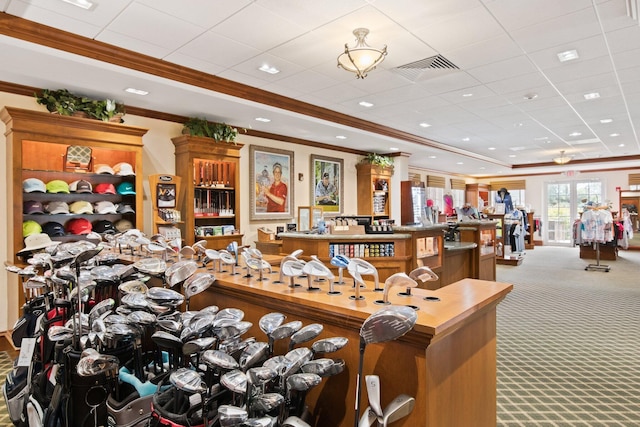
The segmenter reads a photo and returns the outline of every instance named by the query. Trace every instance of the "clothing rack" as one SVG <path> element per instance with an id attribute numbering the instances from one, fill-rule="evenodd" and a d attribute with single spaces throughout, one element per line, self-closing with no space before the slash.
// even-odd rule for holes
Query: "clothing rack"
<path id="1" fill-rule="evenodd" d="M 610 266 L 608 265 L 600 264 L 600 243 L 601 243 L 599 239 L 592 240 L 595 245 L 596 253 L 596 264 L 589 264 L 585 267 L 585 271 L 601 271 L 610 272 Z M 601 206 L 603 207 L 589 207 L 586 209 L 593 211 L 605 211 L 609 212 L 607 207 Z"/>
<path id="2" fill-rule="evenodd" d="M 600 242 L 594 242 L 596 246 L 596 264 L 589 264 L 585 267 L 585 271 L 589 271 L 598 270 L 608 272 L 610 271 L 610 266 L 608 265 L 604 265 L 600 264 Z"/>

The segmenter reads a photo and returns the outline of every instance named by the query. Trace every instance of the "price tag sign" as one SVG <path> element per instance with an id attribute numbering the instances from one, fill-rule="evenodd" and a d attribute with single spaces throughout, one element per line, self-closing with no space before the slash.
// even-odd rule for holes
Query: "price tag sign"
<path id="1" fill-rule="evenodd" d="M 21 342 L 20 354 L 19 354 L 17 366 L 24 367 L 29 367 L 33 359 L 33 355 L 35 350 L 36 342 L 36 338 L 23 338 Z"/>

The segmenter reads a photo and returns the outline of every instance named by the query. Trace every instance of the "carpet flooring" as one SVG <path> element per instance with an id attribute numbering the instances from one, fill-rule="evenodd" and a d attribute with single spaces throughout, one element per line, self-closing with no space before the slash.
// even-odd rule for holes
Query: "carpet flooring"
<path id="1" fill-rule="evenodd" d="M 514 284 L 514 289 L 498 307 L 498 427 L 572 427 L 577 426 L 640 427 L 640 279 L 640 252 L 621 251 L 617 260 L 601 262 L 612 267 L 609 272 L 597 270 L 586 271 L 584 267 L 597 261 L 580 259 L 578 248 L 542 247 L 527 252 L 522 266 L 497 266 L 497 280 Z"/>
<path id="2" fill-rule="evenodd" d="M 7 375 L 11 370 L 13 366 L 13 360 L 8 353 L 3 351 L 4 352 L 0 352 L 0 384 L 4 384 Z M 13 426 L 13 424 L 9 418 L 5 400 L 3 397 L 0 397 L 0 426 L 6 427 L 7 426 Z"/>

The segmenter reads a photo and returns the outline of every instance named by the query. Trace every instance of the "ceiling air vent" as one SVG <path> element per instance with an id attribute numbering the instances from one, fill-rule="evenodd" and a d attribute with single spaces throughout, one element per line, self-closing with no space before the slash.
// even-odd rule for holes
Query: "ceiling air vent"
<path id="1" fill-rule="evenodd" d="M 394 68 L 393 71 L 398 74 L 412 81 L 418 81 L 430 77 L 441 76 L 442 73 L 424 73 L 429 70 L 451 71 L 460 70 L 457 66 L 441 55 L 436 55 L 431 57 L 426 58 Z"/>

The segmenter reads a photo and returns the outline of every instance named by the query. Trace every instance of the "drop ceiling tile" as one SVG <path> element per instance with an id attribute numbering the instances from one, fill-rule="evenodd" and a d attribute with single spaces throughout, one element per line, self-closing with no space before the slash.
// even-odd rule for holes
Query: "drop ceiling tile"
<path id="1" fill-rule="evenodd" d="M 299 94 L 306 93 L 304 94 L 310 93 L 330 87 L 335 86 L 338 82 L 312 70 L 302 70 L 300 72 L 287 76 L 272 83 L 267 83 L 263 89 L 291 96 L 286 93 L 289 91 L 293 91 Z"/>
<path id="2" fill-rule="evenodd" d="M 189 0 L 188 7 L 182 2 L 177 2 L 174 0 L 135 0 L 135 2 L 157 10 L 181 20 L 189 22 L 203 28 L 210 28 L 215 25 L 226 19 L 251 3 L 251 0 L 217 0 L 213 2 L 209 0 Z"/>
<path id="3" fill-rule="evenodd" d="M 418 83 L 420 87 L 424 88 L 434 94 L 440 94 L 471 87 L 477 86 L 480 83 L 474 78 L 466 73 L 461 71 L 449 74 L 446 74 L 438 77 L 438 70 L 431 70 L 434 77 L 421 81 Z"/>
<path id="4" fill-rule="evenodd" d="M 466 71 L 472 76 L 482 83 L 487 83 L 518 76 L 529 74 L 538 71 L 527 56 L 523 55 L 519 55 L 502 61 L 493 62 L 485 65 L 469 68 Z"/>
<path id="5" fill-rule="evenodd" d="M 568 44 L 583 39 L 592 37 L 600 34 L 600 29 L 594 11 L 590 7 L 576 12 L 513 31 L 512 35 L 516 42 L 526 52 L 533 52 L 548 48 Z"/>
<path id="6" fill-rule="evenodd" d="M 302 2 L 295 0 L 258 0 L 259 5 L 269 10 L 275 14 L 290 22 L 296 22 L 297 24 L 306 28 L 313 29 L 323 25 L 327 22 L 333 20 L 337 16 L 344 16 L 368 4 L 362 0 L 325 0 L 321 2 Z M 231 4 L 235 0 L 229 0 Z"/>
<path id="7" fill-rule="evenodd" d="M 629 50 L 640 49 L 640 25 L 636 25 L 607 33 L 607 40 L 613 54 Z"/>
<path id="8" fill-rule="evenodd" d="M 565 0 L 561 1 L 551 0 L 537 0 L 534 2 L 514 2 L 510 0 L 495 0 L 486 3 L 488 8 L 508 31 L 512 31 L 526 27 L 534 26 L 538 23 L 552 20 L 587 8 L 591 8 L 591 3 L 580 0 Z"/>
<path id="9" fill-rule="evenodd" d="M 532 88 L 548 86 L 547 80 L 539 73 L 529 73 L 531 74 L 522 75 L 503 79 L 503 80 L 487 83 L 487 86 L 492 90 L 498 94 L 504 94 L 517 92 L 522 94 L 523 97 L 526 93 L 530 93 Z"/>
<path id="10" fill-rule="evenodd" d="M 176 52 L 180 54 L 202 62 L 209 63 L 219 68 L 225 69 L 232 68 L 250 59 L 259 55 L 260 51 L 250 46 L 245 45 L 227 37 L 208 31 L 207 31 L 187 43 Z M 170 54 L 167 59 L 171 58 Z"/>
<path id="11" fill-rule="evenodd" d="M 99 35 L 99 40 L 113 44 L 129 39 L 134 45 L 145 46 L 156 46 L 166 51 L 172 51 L 182 46 L 205 31 L 205 29 L 183 20 L 177 19 L 167 14 L 138 3 L 132 3 L 108 25 L 107 29 Z M 127 48 L 127 44 L 121 47 Z"/>

